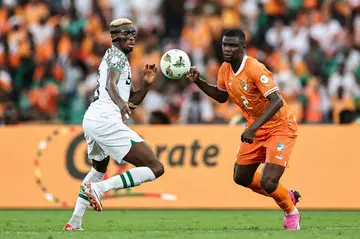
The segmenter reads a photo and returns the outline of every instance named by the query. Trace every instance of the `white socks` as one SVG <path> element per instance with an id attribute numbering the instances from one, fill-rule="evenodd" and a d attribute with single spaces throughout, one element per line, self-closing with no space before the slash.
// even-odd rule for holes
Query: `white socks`
<path id="1" fill-rule="evenodd" d="M 290 213 L 287 213 L 287 215 L 294 215 L 299 213 L 298 209 L 295 207 L 294 206 L 294 210 Z"/>
<path id="2" fill-rule="evenodd" d="M 86 210 L 90 203 L 87 199 L 87 198 L 88 197 L 80 192 L 76 202 L 75 208 L 72 216 L 69 222 L 74 228 L 80 228 L 81 226 L 83 216 Z M 87 175 L 81 184 L 85 184 L 89 182 L 100 182 L 102 177 L 104 176 L 104 173 L 101 173 L 97 171 L 93 168 L 91 168 L 91 170 Z"/>
<path id="3" fill-rule="evenodd" d="M 120 189 L 134 187 L 139 185 L 142 183 L 155 180 L 155 176 L 151 169 L 147 167 L 137 167 L 129 170 L 119 175 L 114 176 L 108 179 L 101 182 L 101 178 L 105 175 L 101 173 L 92 168 L 85 178 L 82 183 L 85 184 L 89 182 L 94 183 L 94 186 L 100 189 L 101 195 L 110 190 L 115 189 Z M 87 199 L 87 196 L 80 192 L 76 202 L 75 208 L 72 216 L 69 222 L 74 228 L 80 228 L 81 226 L 83 216 L 86 210 L 90 203 Z"/>
<path id="4" fill-rule="evenodd" d="M 139 185 L 142 183 L 155 180 L 155 176 L 151 169 L 148 167 L 137 167 L 129 170 L 119 175 L 114 176 L 108 179 L 98 183 L 93 184 L 100 189 L 101 193 L 102 194 L 103 194 L 108 191 L 114 189 L 120 189 L 134 187 Z"/>

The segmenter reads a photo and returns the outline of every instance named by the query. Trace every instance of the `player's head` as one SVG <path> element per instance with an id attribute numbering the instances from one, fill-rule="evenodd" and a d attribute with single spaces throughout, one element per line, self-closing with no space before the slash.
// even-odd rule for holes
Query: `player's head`
<path id="1" fill-rule="evenodd" d="M 135 27 L 129 19 L 123 18 L 118 18 L 120 19 L 113 20 L 110 24 L 110 32 L 112 40 L 113 43 L 123 51 L 126 53 L 130 53 L 133 49 L 135 44 L 136 34 L 136 29 Z"/>
<path id="2" fill-rule="evenodd" d="M 246 43 L 245 34 L 244 32 L 238 29 L 229 29 L 228 31 L 227 29 L 223 35 L 222 44 L 222 51 L 225 63 L 226 62 L 232 62 L 238 60 L 245 52 Z"/>

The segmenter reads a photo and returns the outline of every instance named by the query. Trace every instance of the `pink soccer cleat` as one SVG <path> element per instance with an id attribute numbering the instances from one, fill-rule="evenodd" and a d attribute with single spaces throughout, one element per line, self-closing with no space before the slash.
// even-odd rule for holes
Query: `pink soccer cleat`
<path id="1" fill-rule="evenodd" d="M 301 195 L 295 190 L 289 190 L 289 194 L 292 201 L 295 207 L 296 205 L 299 201 L 299 200 L 301 197 Z M 287 226 L 286 221 L 286 217 L 284 214 L 283 226 L 286 230 Z"/>
<path id="2" fill-rule="evenodd" d="M 83 231 L 83 229 L 81 228 L 74 228 L 71 224 L 67 223 L 64 227 L 63 230 L 66 231 Z"/>
<path id="3" fill-rule="evenodd" d="M 285 216 L 286 224 L 286 229 L 289 231 L 300 230 L 300 227 L 301 217 L 300 213 L 295 213 L 297 214 L 289 215 Z"/>
<path id="4" fill-rule="evenodd" d="M 90 182 L 91 183 L 86 183 L 86 184 L 81 186 L 81 188 L 85 195 L 87 196 L 90 203 L 90 206 L 94 208 L 94 210 L 99 211 L 99 212 L 103 210 L 102 205 L 100 200 L 100 196 L 101 194 L 99 190 Z"/>

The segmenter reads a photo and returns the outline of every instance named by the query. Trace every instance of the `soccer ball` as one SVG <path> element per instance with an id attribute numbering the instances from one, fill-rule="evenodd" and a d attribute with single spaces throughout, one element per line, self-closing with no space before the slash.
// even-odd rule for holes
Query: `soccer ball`
<path id="1" fill-rule="evenodd" d="M 167 51 L 162 57 L 160 61 L 160 67 L 163 74 L 167 77 L 171 79 L 179 79 L 183 77 L 190 69 L 191 64 L 190 60 L 188 56 L 184 51 L 177 49 L 174 49 Z"/>

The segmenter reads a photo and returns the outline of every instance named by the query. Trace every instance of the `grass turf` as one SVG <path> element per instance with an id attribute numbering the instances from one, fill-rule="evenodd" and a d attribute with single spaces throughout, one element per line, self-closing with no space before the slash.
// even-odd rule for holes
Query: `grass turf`
<path id="1" fill-rule="evenodd" d="M 107 210 L 100 213 L 93 211 L 88 211 L 85 216 L 83 224 L 84 232 L 65 232 L 61 230 L 69 219 L 73 211 L 65 210 L 1 210 L 0 215 L 0 238 L 44 238 L 48 239 L 67 238 L 91 239 L 106 238 L 142 238 L 147 239 L 158 238 L 192 238 L 197 239 L 220 238 L 244 238 L 248 239 L 257 238 L 287 238 L 292 239 L 303 238 L 360 238 L 360 211 L 302 211 L 302 231 L 288 232 L 282 228 L 282 220 L 283 216 L 280 211 L 230 211 L 160 210 Z"/>

